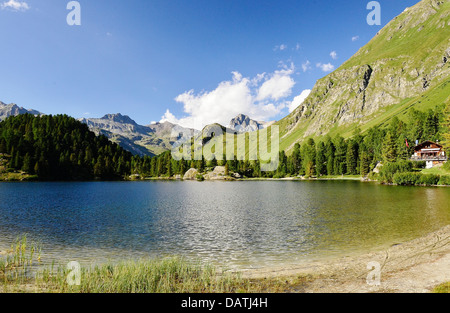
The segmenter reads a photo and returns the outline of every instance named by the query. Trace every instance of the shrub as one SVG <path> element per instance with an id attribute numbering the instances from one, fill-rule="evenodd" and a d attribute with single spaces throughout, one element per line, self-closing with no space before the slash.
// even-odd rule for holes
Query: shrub
<path id="1" fill-rule="evenodd" d="M 419 184 L 424 185 L 430 186 L 433 185 L 437 185 L 440 179 L 440 176 L 435 174 L 424 174 L 420 176 Z"/>
<path id="2" fill-rule="evenodd" d="M 441 176 L 433 174 L 426 174 L 410 172 L 405 172 L 407 173 L 397 173 L 393 175 L 393 183 L 397 184 L 398 185 L 424 185 L 429 186 L 436 185 L 442 180 Z"/>
<path id="3" fill-rule="evenodd" d="M 440 181 L 439 179 L 438 185 L 450 185 L 450 176 L 442 175 L 444 176 L 441 176 Z"/>
<path id="4" fill-rule="evenodd" d="M 422 175 L 423 174 L 419 173 L 405 172 L 407 173 L 397 173 L 393 175 L 393 183 L 397 184 L 398 185 L 415 185 L 419 184 Z"/>
<path id="5" fill-rule="evenodd" d="M 426 161 L 415 161 L 414 164 L 415 168 L 421 169 L 425 169 L 426 167 Z"/>
<path id="6" fill-rule="evenodd" d="M 381 169 L 379 175 L 380 179 L 382 182 L 391 183 L 393 182 L 393 178 L 396 173 L 400 173 L 411 172 L 413 169 L 413 163 L 410 161 L 406 161 L 402 160 L 402 161 L 391 163 L 386 163 Z"/>

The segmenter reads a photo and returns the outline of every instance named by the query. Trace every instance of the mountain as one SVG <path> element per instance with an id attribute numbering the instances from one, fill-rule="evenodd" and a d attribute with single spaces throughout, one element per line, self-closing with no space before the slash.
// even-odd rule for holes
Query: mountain
<path id="1" fill-rule="evenodd" d="M 178 133 L 190 130 L 168 122 L 162 123 L 156 123 L 151 125 L 145 126 L 138 124 L 128 116 L 119 114 L 108 114 L 101 118 L 80 118 L 79 121 L 88 125 L 91 130 L 98 134 L 104 135 L 114 142 L 116 142 L 125 149 L 137 155 L 158 155 L 166 151 L 171 149 L 173 142 L 176 136 L 172 136 L 172 131 L 176 129 Z"/>
<path id="2" fill-rule="evenodd" d="M 306 100 L 288 116 L 277 123 L 280 127 L 282 150 L 291 151 L 295 143 L 304 141 L 308 137 L 318 137 L 339 134 L 348 138 L 358 126 L 363 131 L 373 126 L 386 124 L 394 115 L 402 119 L 410 108 L 423 110 L 443 105 L 450 101 L 450 1 L 424 0 L 407 9 L 388 24 L 367 44 L 335 71 L 319 80 Z"/>
<path id="3" fill-rule="evenodd" d="M 20 107 L 13 103 L 9 104 L 6 104 L 0 101 L 0 121 L 1 121 L 11 116 L 17 116 L 23 114 L 31 114 L 37 116 L 43 114 L 35 110 L 30 110 Z"/>
<path id="4" fill-rule="evenodd" d="M 246 115 L 242 114 L 239 114 L 239 115 L 232 119 L 227 127 L 233 130 L 237 131 L 241 133 L 251 132 L 263 129 L 269 126 L 274 123 L 260 122 L 256 121 L 252 119 Z"/>

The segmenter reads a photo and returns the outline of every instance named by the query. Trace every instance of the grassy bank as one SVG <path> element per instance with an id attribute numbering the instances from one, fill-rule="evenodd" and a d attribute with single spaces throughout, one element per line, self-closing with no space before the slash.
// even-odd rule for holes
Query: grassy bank
<path id="1" fill-rule="evenodd" d="M 29 243 L 25 237 L 16 242 L 2 257 L 0 254 L 0 292 L 75 293 L 265 293 L 290 292 L 298 290 L 311 279 L 303 276 L 296 276 L 265 279 L 245 279 L 238 273 L 223 270 L 211 265 L 207 265 L 177 257 L 151 260 L 132 260 L 89 267 L 81 267 L 75 270 L 66 266 L 45 266 L 41 264 L 41 255 L 38 247 Z M 76 281 L 75 277 L 79 277 L 79 285 L 70 285 L 67 280 Z M 79 272 L 79 276 L 74 274 Z"/>

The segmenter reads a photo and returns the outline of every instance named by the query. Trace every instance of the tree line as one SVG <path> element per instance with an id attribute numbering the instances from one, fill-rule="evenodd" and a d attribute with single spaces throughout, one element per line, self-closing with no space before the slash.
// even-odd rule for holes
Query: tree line
<path id="1" fill-rule="evenodd" d="M 48 115 L 36 117 L 29 114 L 10 117 L 0 123 L 0 153 L 9 155 L 9 169 L 19 170 L 36 175 L 43 180 L 90 180 L 94 178 L 105 179 L 118 179 L 130 173 L 132 154 L 117 145 L 104 136 L 97 136 L 89 130 L 88 126 L 66 115 L 60 115 L 54 116 Z"/>
<path id="2" fill-rule="evenodd" d="M 426 140 L 437 141 L 442 141 L 449 132 L 448 121 L 448 113 L 441 108 L 424 112 L 413 109 L 409 111 L 406 122 L 394 116 L 388 125 L 382 125 L 371 128 L 363 134 L 358 127 L 351 138 L 345 139 L 340 135 L 333 137 L 327 136 L 321 139 L 309 138 L 301 144 L 297 142 L 289 156 L 283 150 L 279 154 L 279 166 L 275 172 L 261 172 L 261 166 L 260 161 L 238 160 L 217 160 L 207 161 L 203 160 L 188 161 L 184 160 L 178 161 L 172 160 L 170 152 L 166 152 L 159 156 L 153 158 L 147 157 L 142 158 L 134 157 L 133 170 L 140 175 L 153 177 L 183 175 L 190 168 L 195 168 L 201 172 L 218 165 L 225 166 L 227 172 L 234 172 L 246 177 L 270 177 L 277 178 L 298 176 L 317 177 L 328 175 L 356 175 L 367 176 L 376 166 L 379 162 L 392 163 L 402 160 L 407 160 L 413 155 L 416 142 L 422 142 Z"/>
<path id="3" fill-rule="evenodd" d="M 420 142 L 427 140 L 448 142 L 449 127 L 448 104 L 446 109 L 439 108 L 424 112 L 413 109 L 409 111 L 406 122 L 394 116 L 389 124 L 374 127 L 362 134 L 358 127 L 351 138 L 345 139 L 340 135 L 333 137 L 327 136 L 320 139 L 309 138 L 301 144 L 297 142 L 288 156 L 283 150 L 279 154 L 279 166 L 275 172 L 262 172 L 260 161 L 246 160 L 217 160 L 207 161 L 203 158 L 199 160 L 173 160 L 170 150 L 154 157 L 133 155 L 103 135 L 97 136 L 89 130 L 88 126 L 66 115 L 53 116 L 49 115 L 36 117 L 28 114 L 11 117 L 0 123 L 0 153 L 9 155 L 9 167 L 14 170 L 19 170 L 36 175 L 43 180 L 57 180 L 126 179 L 134 173 L 144 177 L 172 177 L 176 175 L 182 176 L 191 168 L 196 168 L 200 173 L 219 165 L 225 167 L 226 174 L 237 173 L 242 177 L 270 177 L 277 178 L 302 175 L 308 177 L 330 175 L 356 175 L 367 176 L 379 162 L 390 163 L 409 159 L 413 153 L 416 140 Z"/>

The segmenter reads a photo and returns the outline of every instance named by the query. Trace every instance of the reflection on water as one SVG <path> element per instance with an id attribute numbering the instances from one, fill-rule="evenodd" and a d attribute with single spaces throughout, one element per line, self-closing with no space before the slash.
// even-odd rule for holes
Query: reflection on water
<path id="1" fill-rule="evenodd" d="M 0 183 L 0 249 L 5 249 L 17 236 L 26 233 L 29 238 L 41 242 L 45 259 L 50 260 L 91 262 L 149 256 L 183 255 L 229 266 L 244 268 L 298 262 L 327 257 L 333 257 L 381 248 L 420 236 L 450 223 L 450 188 L 396 187 L 350 181 L 253 181 L 249 182 L 111 182 L 67 183 Z"/>

